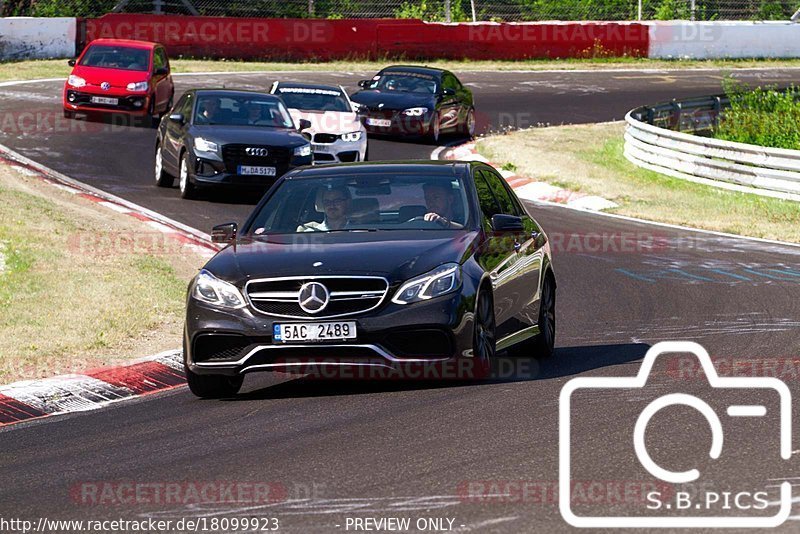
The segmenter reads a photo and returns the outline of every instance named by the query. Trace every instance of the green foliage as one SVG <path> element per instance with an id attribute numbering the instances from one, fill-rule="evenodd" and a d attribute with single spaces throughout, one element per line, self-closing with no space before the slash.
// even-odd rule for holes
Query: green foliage
<path id="1" fill-rule="evenodd" d="M 761 87 L 751 90 L 745 85 L 728 78 L 723 85 L 731 101 L 731 107 L 725 111 L 714 131 L 714 137 L 725 140 L 778 148 L 800 149 L 800 88 L 792 86 L 784 92 L 773 87 Z"/>
<path id="2" fill-rule="evenodd" d="M 427 21 L 441 22 L 446 21 L 446 8 L 444 0 L 423 0 L 417 1 L 403 2 L 400 8 L 395 11 L 394 16 L 400 18 L 421 19 Z M 466 12 L 461 0 L 451 0 L 450 13 L 451 11 L 451 22 L 461 22 L 471 20 L 471 15 Z M 468 1 L 465 0 L 466 5 L 466 9 L 470 9 Z"/>

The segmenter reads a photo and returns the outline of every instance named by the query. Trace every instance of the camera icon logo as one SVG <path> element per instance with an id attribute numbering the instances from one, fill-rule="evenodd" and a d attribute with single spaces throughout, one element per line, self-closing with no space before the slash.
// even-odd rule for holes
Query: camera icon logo
<path id="1" fill-rule="evenodd" d="M 578 515 L 573 508 L 571 494 L 572 475 L 571 432 L 573 395 L 577 392 L 591 393 L 595 390 L 618 391 L 638 389 L 644 391 L 657 357 L 666 353 L 690 353 L 697 358 L 712 390 L 738 393 L 748 390 L 763 394 L 768 390 L 777 393 L 779 402 L 779 446 L 781 459 L 788 460 L 791 456 L 791 393 L 785 383 L 774 377 L 719 377 L 709 355 L 701 345 L 693 342 L 673 341 L 657 343 L 648 350 L 636 377 L 576 377 L 566 383 L 560 393 L 559 416 L 559 507 L 563 518 L 572 526 L 594 528 L 768 528 L 780 525 L 788 519 L 791 509 L 791 484 L 785 481 L 780 484 L 780 497 L 776 514 L 769 516 L 713 515 L 659 515 L 619 516 Z M 645 432 L 651 419 L 664 408 L 679 405 L 693 409 L 705 419 L 711 431 L 710 457 L 712 461 L 719 459 L 722 453 L 724 440 L 723 420 L 709 403 L 696 396 L 684 393 L 670 393 L 657 398 L 647 405 L 636 420 L 631 437 L 636 457 L 644 470 L 660 481 L 675 484 L 693 483 L 701 477 L 700 470 L 673 471 L 666 469 L 653 460 L 646 447 Z M 764 405 L 744 405 L 730 404 L 725 411 L 728 418 L 763 418 L 768 413 Z M 684 506 L 682 510 L 694 510 L 693 506 Z M 657 510 L 671 509 L 668 505 Z"/>

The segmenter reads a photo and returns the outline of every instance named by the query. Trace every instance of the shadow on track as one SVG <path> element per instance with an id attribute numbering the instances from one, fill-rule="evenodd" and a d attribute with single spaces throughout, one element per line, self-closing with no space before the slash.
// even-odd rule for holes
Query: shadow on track
<path id="1" fill-rule="evenodd" d="M 594 369 L 630 363 L 642 359 L 650 346 L 646 344 L 611 344 L 591 346 L 567 347 L 557 349 L 552 358 L 542 359 L 523 357 L 499 356 L 494 363 L 492 376 L 483 380 L 425 379 L 415 380 L 383 378 L 379 379 L 323 379 L 305 376 L 240 394 L 225 401 L 245 401 L 275 399 L 302 398 L 369 394 L 402 391 L 424 390 L 487 385 L 498 383 L 518 382 L 553 379 L 575 375 Z"/>

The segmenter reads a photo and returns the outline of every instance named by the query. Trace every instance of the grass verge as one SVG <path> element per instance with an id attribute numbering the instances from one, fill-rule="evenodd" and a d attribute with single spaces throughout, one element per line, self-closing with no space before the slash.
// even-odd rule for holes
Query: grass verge
<path id="1" fill-rule="evenodd" d="M 562 126 L 526 130 L 482 139 L 477 144 L 480 153 L 499 165 L 513 164 L 519 174 L 554 184 L 571 190 L 602 196 L 619 204 L 612 212 L 644 219 L 742 235 L 800 243 L 800 205 L 794 202 L 729 191 L 669 177 L 632 165 L 623 155 L 624 122 Z"/>
<path id="2" fill-rule="evenodd" d="M 0 248 L 5 264 L 0 277 L 0 383 L 75 372 L 179 347 L 181 342 L 185 290 L 189 279 L 203 263 L 202 258 L 132 219 L 28 177 L 5 165 L 0 165 Z"/>
<path id="3" fill-rule="evenodd" d="M 800 67 L 800 60 L 777 60 L 765 59 L 743 60 L 662 60 L 626 57 L 600 57 L 585 59 L 566 59 L 560 60 L 536 59 L 520 61 L 485 61 L 453 60 L 415 61 L 411 62 L 436 66 L 457 72 L 470 71 L 542 70 L 619 69 L 639 68 L 644 69 L 723 69 Z M 262 62 L 211 60 L 175 59 L 171 61 L 174 73 L 211 72 L 272 71 L 299 71 L 303 70 L 343 72 L 351 71 L 372 73 L 389 64 L 405 62 L 401 60 L 389 59 L 378 61 L 291 62 Z M 34 60 L 0 63 L 0 81 L 66 77 L 71 69 L 63 59 L 53 60 Z"/>

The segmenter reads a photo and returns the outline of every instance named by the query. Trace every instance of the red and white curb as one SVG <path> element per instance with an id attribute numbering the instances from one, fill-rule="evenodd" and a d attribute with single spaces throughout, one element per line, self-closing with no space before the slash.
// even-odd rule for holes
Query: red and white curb
<path id="1" fill-rule="evenodd" d="M 436 159 L 471 161 L 479 161 L 493 165 L 512 187 L 520 198 L 527 200 L 552 202 L 566 205 L 576 209 L 599 211 L 617 207 L 617 204 L 600 196 L 590 195 L 564 189 L 542 181 L 535 181 L 528 177 L 518 175 L 513 172 L 501 169 L 499 165 L 493 163 L 478 153 L 475 142 L 470 142 L 452 147 L 446 147 L 441 151 L 434 152 L 432 156 Z"/>
<path id="2" fill-rule="evenodd" d="M 21 381 L 0 387 L 0 427 L 28 420 L 66 413 L 98 409 L 114 402 L 177 387 L 185 384 L 181 350 L 175 350 L 134 361 L 124 366 L 93 369 L 80 374 L 64 375 L 38 380 Z"/>

